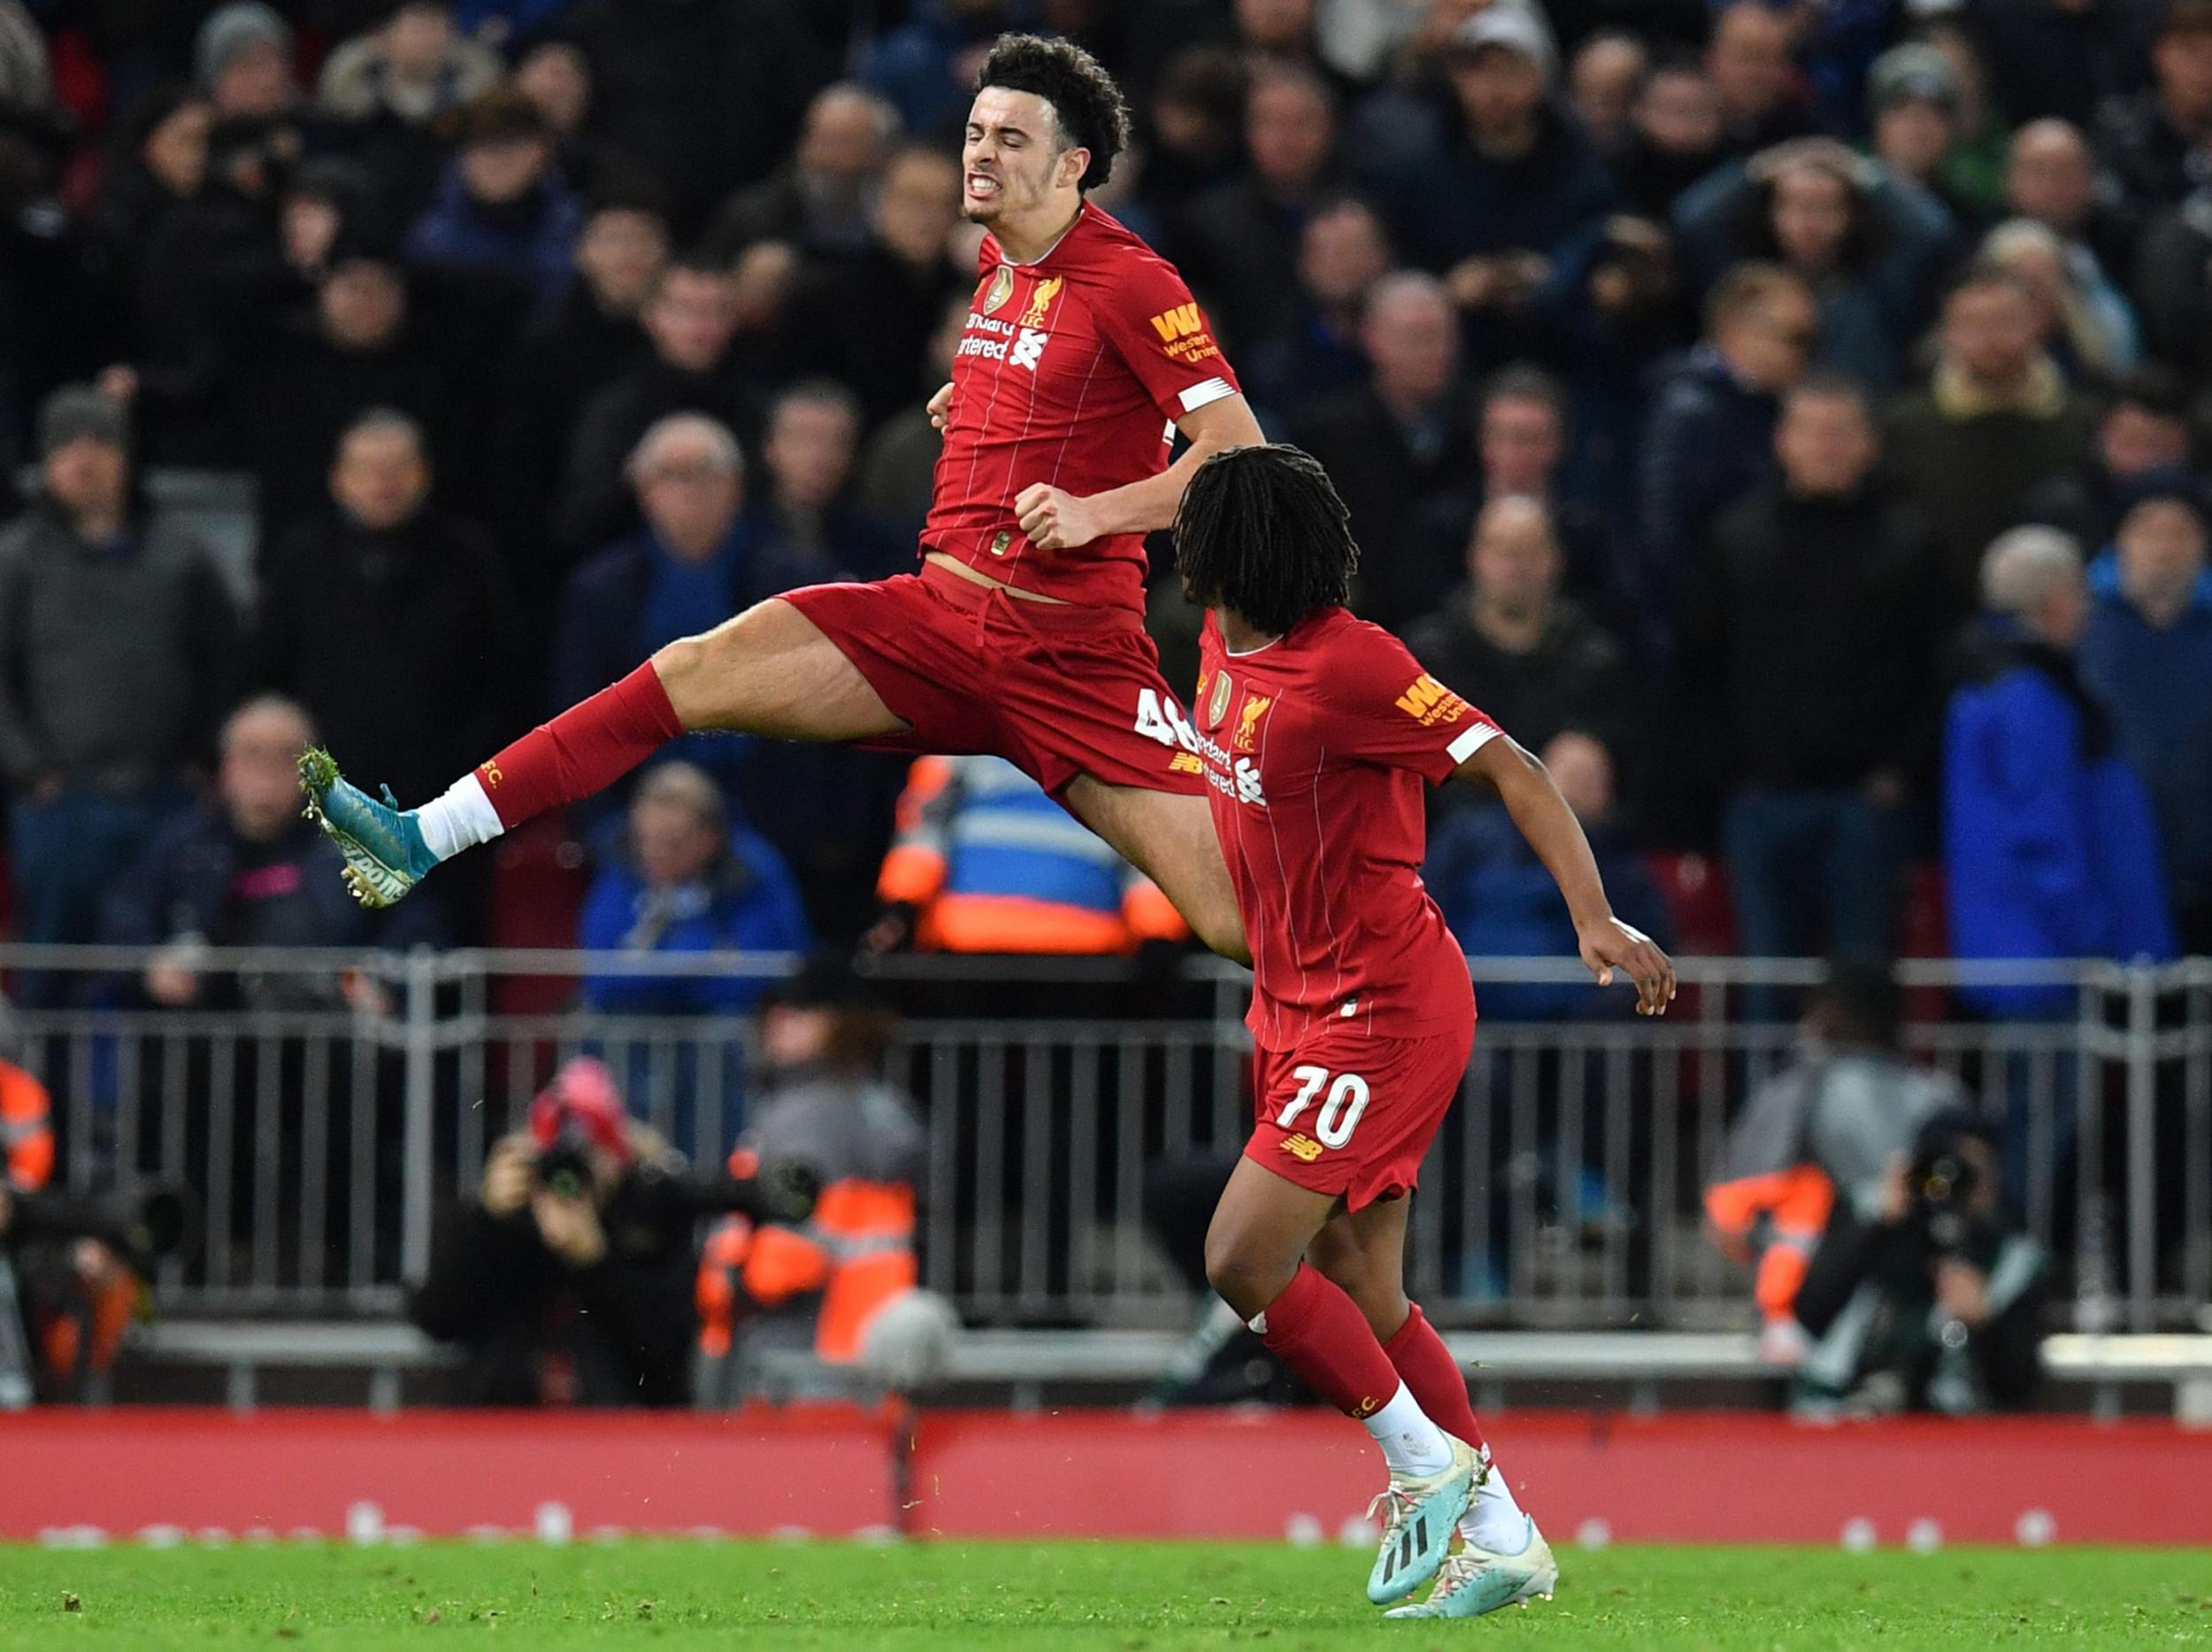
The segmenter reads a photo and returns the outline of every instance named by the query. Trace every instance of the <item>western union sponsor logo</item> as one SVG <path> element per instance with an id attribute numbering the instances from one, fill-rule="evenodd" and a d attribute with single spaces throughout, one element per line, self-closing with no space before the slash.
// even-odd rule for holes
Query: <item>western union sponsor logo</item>
<path id="1" fill-rule="evenodd" d="M 1151 324 L 1164 343 L 1171 344 L 1178 340 L 1197 334 L 1204 324 L 1198 306 L 1194 301 L 1151 318 Z"/>

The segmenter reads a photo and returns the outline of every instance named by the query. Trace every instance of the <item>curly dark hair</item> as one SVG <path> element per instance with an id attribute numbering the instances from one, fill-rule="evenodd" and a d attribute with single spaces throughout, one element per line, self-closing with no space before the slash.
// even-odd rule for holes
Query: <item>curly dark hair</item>
<path id="1" fill-rule="evenodd" d="M 1284 634 L 1317 611 L 1346 603 L 1361 553 L 1350 532 L 1348 510 L 1319 462 L 1296 446 L 1277 443 L 1225 448 L 1199 465 L 1185 493 L 1173 524 L 1175 565 L 1190 599 L 1210 607 L 1226 607 L 1264 633 Z"/>
<path id="2" fill-rule="evenodd" d="M 1079 147 L 1088 151 L 1089 161 L 1079 185 L 1086 192 L 1104 185 L 1130 138 L 1130 113 L 1125 98 L 1110 74 L 1089 52 L 1073 42 L 1030 35 L 1007 34 L 998 37 L 979 73 L 974 90 L 995 88 L 1033 94 L 1051 105 L 1059 126 L 1063 150 Z"/>

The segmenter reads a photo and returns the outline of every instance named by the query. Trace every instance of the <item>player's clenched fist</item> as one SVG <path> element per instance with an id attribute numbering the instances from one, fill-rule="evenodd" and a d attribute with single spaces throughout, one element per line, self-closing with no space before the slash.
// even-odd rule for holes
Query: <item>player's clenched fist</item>
<path id="1" fill-rule="evenodd" d="M 949 380 L 928 401 L 926 410 L 933 428 L 941 434 L 947 427 L 954 390 L 953 385 Z"/>
<path id="2" fill-rule="evenodd" d="M 1099 536 L 1100 529 L 1089 502 L 1045 484 L 1033 484 L 1017 496 L 1014 508 L 1025 536 L 1040 549 L 1056 550 L 1081 547 Z"/>

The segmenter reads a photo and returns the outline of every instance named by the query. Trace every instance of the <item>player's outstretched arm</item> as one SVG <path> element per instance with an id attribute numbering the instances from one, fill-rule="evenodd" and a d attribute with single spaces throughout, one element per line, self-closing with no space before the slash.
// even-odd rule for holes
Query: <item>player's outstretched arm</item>
<path id="1" fill-rule="evenodd" d="M 1025 536 L 1040 549 L 1071 549 L 1108 535 L 1151 532 L 1171 526 L 1192 475 L 1209 457 L 1225 448 L 1263 443 L 1265 439 L 1244 396 L 1236 394 L 1207 403 L 1175 421 L 1189 447 L 1171 465 L 1157 475 L 1083 498 L 1045 484 L 1034 484 L 1018 496 L 1014 508 Z"/>
<path id="2" fill-rule="evenodd" d="M 1627 975 L 1637 987 L 1639 1014 L 1663 1015 L 1676 992 L 1675 970 L 1664 952 L 1642 934 L 1613 915 L 1585 834 L 1541 761 L 1509 738 L 1491 738 L 1458 768 L 1455 778 L 1495 788 L 1516 825 L 1558 884 L 1576 927 L 1581 958 L 1603 985 L 1610 985 L 1617 971 Z"/>

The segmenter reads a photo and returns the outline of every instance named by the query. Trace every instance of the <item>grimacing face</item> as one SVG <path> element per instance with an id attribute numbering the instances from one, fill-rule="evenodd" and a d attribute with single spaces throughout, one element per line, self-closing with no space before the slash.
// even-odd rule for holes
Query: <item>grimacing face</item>
<path id="1" fill-rule="evenodd" d="M 1074 188 L 1088 163 L 1088 151 L 1063 146 L 1064 135 L 1053 107 L 1036 94 L 987 86 L 977 96 L 971 109 L 962 150 L 964 216 L 986 227 L 1033 214 L 1058 194 Z"/>

